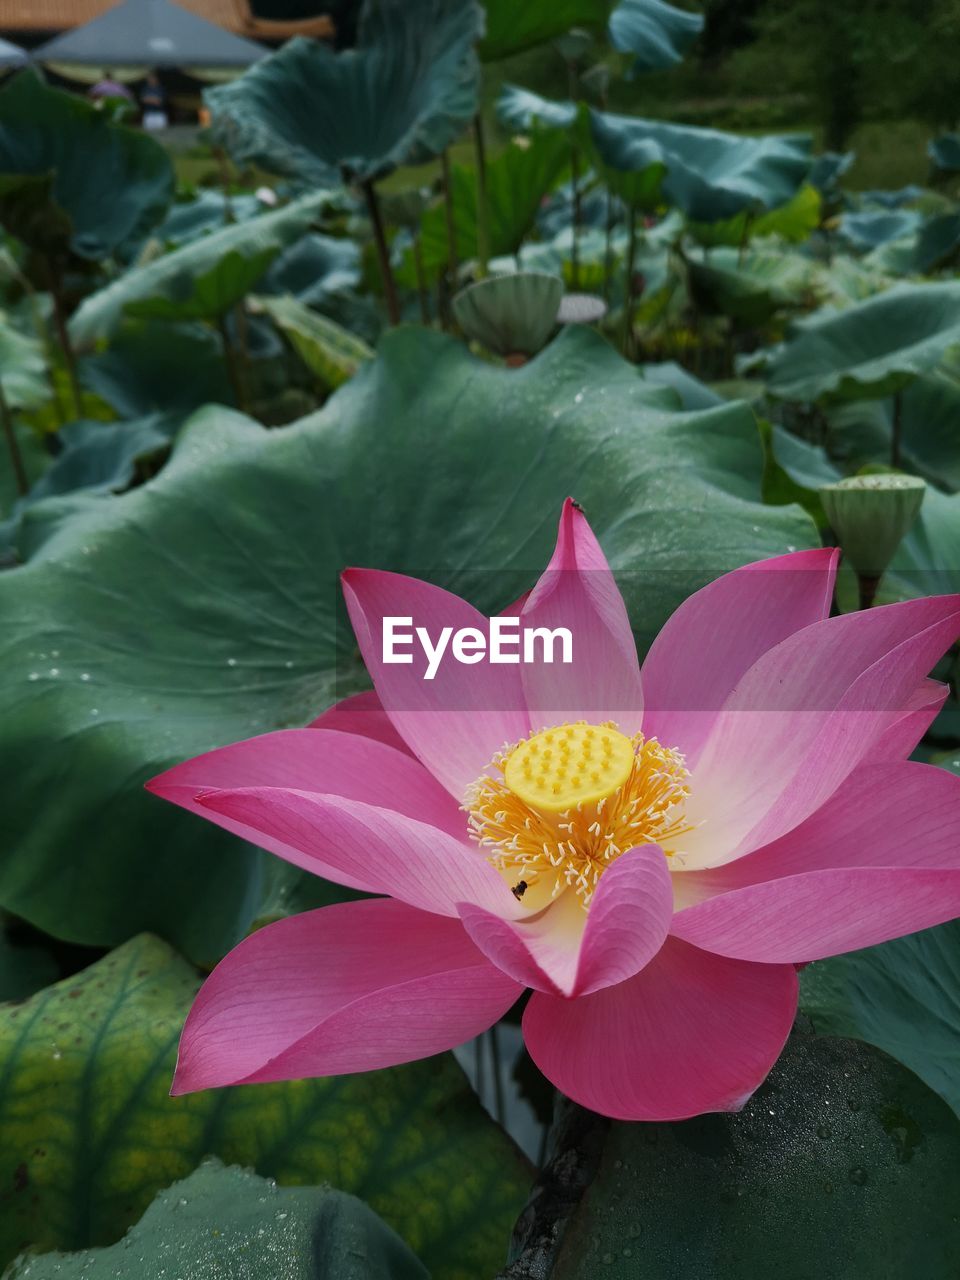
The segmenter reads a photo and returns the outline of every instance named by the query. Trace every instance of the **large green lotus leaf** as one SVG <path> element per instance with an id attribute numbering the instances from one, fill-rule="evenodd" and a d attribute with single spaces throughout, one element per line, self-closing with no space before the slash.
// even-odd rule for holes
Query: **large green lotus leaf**
<path id="1" fill-rule="evenodd" d="M 951 204 L 946 210 L 925 215 L 923 211 L 912 208 L 860 215 L 865 218 L 899 220 L 904 227 L 902 232 L 870 249 L 863 260 L 869 267 L 895 277 L 912 277 L 943 271 L 956 261 L 960 244 L 960 215 Z"/>
<path id="2" fill-rule="evenodd" d="M 540 126 L 552 128 L 567 129 L 572 126 L 578 115 L 578 105 L 571 101 L 557 101 L 545 98 L 536 93 L 516 85 L 505 83 L 497 99 L 496 110 L 498 118 L 503 126 L 518 132 L 529 132 Z"/>
<path id="3" fill-rule="evenodd" d="M 230 254 L 237 253 L 249 258 L 279 249 L 298 239 L 308 228 L 328 199 L 327 193 L 319 192 L 301 199 L 283 208 L 211 233 L 142 266 L 131 269 L 85 299 L 70 321 L 71 337 L 78 347 L 91 347 L 100 339 L 112 337 L 121 324 L 129 305 L 163 297 L 173 302 L 190 295 L 195 279 L 209 273 Z"/>
<path id="4" fill-rule="evenodd" d="M 106 402 L 125 420 L 157 415 L 176 427 L 194 410 L 207 403 L 231 403 L 232 396 L 219 337 L 203 324 L 180 324 L 127 321 L 114 335 L 107 350 L 85 358 L 79 366 L 82 383 Z"/>
<path id="5" fill-rule="evenodd" d="M 269 170 L 314 185 L 336 184 L 344 173 L 357 180 L 375 179 L 402 164 L 428 161 L 454 141 L 478 110 L 479 67 L 473 46 L 483 27 L 483 12 L 475 0 L 365 0 L 356 47 L 337 54 L 322 42 L 297 37 L 272 56 L 259 61 L 235 82 L 208 90 L 204 97 L 212 113 L 214 132 L 238 161 L 259 163 Z"/>
<path id="6" fill-rule="evenodd" d="M 53 199 L 54 172 L 29 175 L 0 172 L 0 228 L 35 251 L 60 257 L 69 250 L 73 227 L 70 217 Z"/>
<path id="7" fill-rule="evenodd" d="M 36 407 L 50 397 L 51 389 L 42 345 L 37 337 L 20 332 L 0 311 L 0 389 L 7 405 L 12 409 L 24 409 Z"/>
<path id="8" fill-rule="evenodd" d="M 676 393 L 681 407 L 685 410 L 700 410 L 712 408 L 724 403 L 724 398 L 696 378 L 681 366 L 673 362 L 666 361 L 658 363 L 649 363 L 640 367 L 645 380 L 658 386 L 669 388 Z"/>
<path id="9" fill-rule="evenodd" d="M 589 110 L 589 119 L 592 141 L 604 168 L 626 174 L 643 173 L 658 165 L 665 169 L 662 185 L 663 196 L 694 222 L 710 223 L 731 218 L 746 209 L 758 212 L 784 204 L 794 196 L 806 178 L 811 164 L 811 138 L 801 134 L 752 137 Z"/>
<path id="10" fill-rule="evenodd" d="M 607 143 L 608 117 L 590 112 L 585 104 L 547 99 L 531 91 L 506 84 L 497 100 L 497 117 L 505 127 L 522 132 L 556 130 L 564 132 L 568 149 L 572 142 L 584 147 L 607 186 L 633 208 L 655 208 L 662 200 L 661 186 L 666 169 L 661 157 L 644 151 L 616 149 Z"/>
<path id="11" fill-rule="evenodd" d="M 175 281 L 170 289 L 156 296 L 131 300 L 123 308 L 128 316 L 145 319 L 157 319 L 171 321 L 212 320 L 221 318 L 250 292 L 265 273 L 278 253 L 280 246 L 270 246 L 251 252 L 232 249 L 210 266 L 207 270 L 192 276 L 184 276 Z"/>
<path id="12" fill-rule="evenodd" d="M 800 254 L 754 250 L 745 253 L 723 246 L 712 252 L 708 260 L 684 259 L 684 267 L 690 299 L 698 310 L 712 314 L 725 315 L 740 323 L 758 327 L 768 323 L 780 310 L 799 308 L 813 300 L 816 275 L 813 262 Z"/>
<path id="13" fill-rule="evenodd" d="M 361 280 L 362 254 L 357 243 L 349 239 L 311 233 L 294 242 L 280 254 L 258 287 L 259 294 L 291 295 L 304 304 L 330 318 L 371 344 L 375 343 L 383 327 L 382 315 L 373 297 L 354 292 Z"/>
<path id="14" fill-rule="evenodd" d="M 4 521 L 21 497 L 17 477 L 8 452 L 9 446 L 4 438 L 0 436 L 0 565 L 5 561 L 10 533 Z M 15 440 L 26 477 L 28 487 L 32 486 L 43 474 L 52 460 L 39 435 L 21 422 L 15 420 L 13 427 Z"/>
<path id="15" fill-rule="evenodd" d="M 194 969 L 158 939 L 143 934 L 72 978 L 44 990 L 22 1005 L 0 1007 L 0 1265 L 26 1247 L 74 1250 L 113 1243 L 139 1217 L 158 1191 L 190 1173 L 206 1154 L 249 1167 L 286 1185 L 329 1183 L 368 1202 L 406 1241 L 438 1280 L 471 1280 L 494 1272 L 529 1182 L 525 1160 L 480 1106 L 450 1054 L 376 1073 L 211 1091 L 173 1099 L 168 1094 L 182 1022 L 199 983 Z"/>
<path id="16" fill-rule="evenodd" d="M 139 457 L 168 445 L 170 436 L 163 421 L 152 415 L 130 421 L 109 423 L 81 420 L 70 423 L 59 433 L 62 447 L 42 477 L 32 488 L 29 497 L 31 503 L 54 495 L 83 490 L 106 492 L 125 488 L 133 479 L 135 462 Z"/>
<path id="17" fill-rule="evenodd" d="M 826 527 L 828 523 L 819 493 L 821 485 L 833 483 L 842 478 L 842 474 L 827 457 L 824 449 L 789 433 L 781 427 L 762 420 L 761 430 L 765 451 L 765 462 L 763 480 L 763 495 L 765 501 L 774 505 L 797 503 L 807 510 L 819 527 Z"/>
<path id="18" fill-rule="evenodd" d="M 960 1217 L 955 1210 L 960 1188 L 960 1122 L 941 1099 L 901 1065 L 866 1043 L 795 1033 L 773 1072 L 740 1113 L 707 1115 L 678 1124 L 611 1124 L 605 1132 L 589 1133 L 566 1156 L 566 1167 L 578 1173 L 589 1161 L 589 1142 L 600 1144 L 598 1166 L 586 1193 L 568 1220 L 550 1274 L 551 1280 L 633 1280 L 644 1274 L 660 1280 L 744 1280 L 771 1276 L 783 1280 L 897 1278 L 916 1275 L 928 1280 L 953 1280 L 960 1243 Z"/>
<path id="19" fill-rule="evenodd" d="M 934 166 L 944 172 L 952 173 L 960 171 L 960 135 L 953 133 L 947 133 L 932 139 L 927 145 L 927 154 Z"/>
<path id="20" fill-rule="evenodd" d="M 960 591 L 960 494 L 947 495 L 928 485 L 921 510 L 913 527 L 905 537 L 882 581 L 878 598 L 882 601 L 956 592 Z"/>
<path id="21" fill-rule="evenodd" d="M 867 252 L 916 232 L 923 221 L 923 215 L 916 209 L 876 210 L 845 213 L 839 220 L 838 235 L 858 251 Z"/>
<path id="22" fill-rule="evenodd" d="M 803 244 L 820 225 L 822 214 L 822 197 L 816 187 L 808 180 L 788 202 L 759 215 L 745 210 L 731 219 L 707 224 L 689 223 L 688 229 L 698 242 L 707 246 L 726 245 L 741 249 L 748 241 L 767 236 L 774 236 L 792 243 Z"/>
<path id="23" fill-rule="evenodd" d="M 832 201 L 840 196 L 840 178 L 849 171 L 856 159 L 856 153 L 852 151 L 842 153 L 827 151 L 816 156 L 810 171 L 809 180 L 823 195 Z"/>
<path id="24" fill-rule="evenodd" d="M 641 644 L 645 646 L 684 596 L 723 569 L 816 541 L 813 525 L 796 509 L 761 506 L 762 453 L 752 412 L 740 404 L 682 417 L 648 407 L 653 389 L 594 332 L 574 325 L 520 370 L 491 367 L 446 335 L 402 328 L 387 335 L 376 358 L 330 399 L 322 412 L 282 431 L 268 431 L 226 410 L 208 409 L 187 426 L 163 472 L 149 483 L 62 525 L 26 567 L 1 575 L 0 798 L 7 836 L 0 851 L 0 902 L 58 936 L 110 944 L 148 926 L 198 957 L 217 958 L 259 911 L 265 855 L 141 792 L 151 774 L 198 752 L 274 728 L 304 724 L 362 678 L 349 626 L 338 620 L 338 573 L 351 563 L 428 576 L 494 612 L 530 585 L 550 557 L 562 502 L 571 493 L 582 501 L 622 581 Z"/>
<path id="25" fill-rule="evenodd" d="M 34 246 L 48 251 L 62 238 L 79 257 L 102 260 L 126 241 L 142 238 L 163 216 L 174 192 L 174 171 L 164 148 L 147 134 L 117 124 L 83 97 L 47 86 L 36 72 L 29 70 L 14 76 L 0 91 L 0 219 L 15 235 L 29 236 Z M 28 215 L 22 199 L 31 192 L 32 211 Z"/>
<path id="26" fill-rule="evenodd" d="M 677 8 L 660 0 L 621 0 L 610 15 L 608 29 L 611 42 L 616 49 L 633 55 L 631 73 L 655 71 L 679 64 L 704 27 L 703 14 Z"/>
<path id="27" fill-rule="evenodd" d="M 960 920 L 889 942 L 808 965 L 801 975 L 801 1000 L 819 1032 L 854 1037 L 871 1043 L 909 1067 L 960 1114 Z"/>
<path id="28" fill-rule="evenodd" d="M 226 195 L 220 190 L 204 188 L 187 200 L 179 200 L 172 205 L 166 217 L 153 231 L 153 236 L 167 245 L 178 246 L 199 237 L 217 231 L 230 224 L 247 220 L 264 212 L 266 206 L 254 195 Z"/>
<path id="29" fill-rule="evenodd" d="M 486 30 L 479 48 L 484 61 L 491 61 L 510 56 L 562 35 L 574 27 L 597 26 L 606 22 L 610 5 L 608 0 L 523 0 L 522 4 L 514 0 L 483 0 L 486 17 Z"/>
<path id="30" fill-rule="evenodd" d="M 353 376 L 362 364 L 373 357 L 374 352 L 363 340 L 291 296 L 277 297 L 257 297 L 252 304 L 256 311 L 266 314 L 286 336 L 295 350 L 310 370 L 319 377 L 327 388 L 334 389 Z"/>
<path id="31" fill-rule="evenodd" d="M 917 472 L 937 486 L 954 491 L 960 490 L 960 381 L 954 373 L 938 369 L 915 378 L 901 393 L 901 459 L 905 469 Z M 849 468 L 855 469 L 870 462 L 888 464 L 891 456 L 893 401 L 887 398 L 873 401 L 859 401 L 833 406 L 827 410 L 831 450 Z"/>
<path id="32" fill-rule="evenodd" d="M 508 146 L 486 165 L 486 188 L 489 249 L 491 257 L 515 253 L 534 226 L 544 196 L 554 188 L 566 171 L 570 159 L 569 141 L 559 132 L 545 132 L 534 137 L 528 147 Z M 474 166 L 454 165 L 451 173 L 454 231 L 457 261 L 464 262 L 478 255 L 477 199 L 476 170 Z M 431 280 L 447 267 L 449 259 L 446 212 L 441 204 L 424 212 L 420 228 L 421 259 L 426 276 Z M 412 288 L 417 283 L 413 252 L 406 253 L 398 270 L 398 279 Z"/>
<path id="33" fill-rule="evenodd" d="M 167 1280 L 172 1272 L 182 1280 L 291 1280 L 429 1280 L 428 1273 L 403 1242 L 370 1208 L 354 1197 L 327 1187 L 281 1187 L 246 1170 L 209 1159 L 190 1175 L 159 1194 L 121 1242 L 103 1248 L 67 1253 L 26 1254 L 11 1267 L 8 1280 L 158 1280 Z"/>
<path id="34" fill-rule="evenodd" d="M 361 277 L 361 252 L 357 242 L 311 232 L 284 249 L 268 272 L 261 287 L 261 292 L 273 294 L 290 294 L 310 306 L 321 308 L 331 295 L 353 289 L 359 285 Z"/>
<path id="35" fill-rule="evenodd" d="M 914 272 L 929 273 L 946 268 L 950 263 L 955 263 L 960 245 L 960 213 L 949 212 L 930 217 L 922 226 L 916 238 L 914 253 Z"/>
<path id="36" fill-rule="evenodd" d="M 960 346 L 960 283 L 900 284 L 875 297 L 838 312 L 829 307 L 797 323 L 786 343 L 772 352 L 766 363 L 766 379 L 769 391 L 781 399 L 831 402 L 888 396 L 902 390 L 914 377 L 935 367 L 951 348 Z"/>

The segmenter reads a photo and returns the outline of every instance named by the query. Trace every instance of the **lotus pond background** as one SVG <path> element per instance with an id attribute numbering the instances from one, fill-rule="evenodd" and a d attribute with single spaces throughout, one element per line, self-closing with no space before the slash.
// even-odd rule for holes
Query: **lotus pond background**
<path id="1" fill-rule="evenodd" d="M 213 186 L 190 187 L 184 158 L 25 70 L 0 83 L 0 830 L 0 1264 L 10 1276 L 251 1277 L 593 1277 L 955 1277 L 960 1253 L 960 926 L 954 924 L 805 969 L 802 1017 L 782 1061 L 742 1114 L 660 1125 L 611 1124 L 555 1098 L 521 1048 L 517 1015 L 463 1051 L 380 1073 L 168 1098 L 179 1029 L 204 972 L 258 925 L 347 895 L 145 795 L 147 778 L 194 754 L 272 728 L 304 725 L 367 682 L 338 597 L 337 573 L 349 563 L 423 575 L 496 612 L 529 586 L 548 558 L 562 501 L 581 501 L 623 587 L 641 654 L 675 606 L 705 581 L 746 562 L 833 540 L 818 489 L 844 476 L 902 470 L 928 482 L 922 508 L 878 588 L 883 602 L 960 589 L 960 137 L 931 128 L 914 167 L 925 185 L 854 191 L 852 153 L 821 150 L 785 116 L 773 134 L 727 132 L 655 118 L 656 91 L 703 39 L 701 14 L 656 1 L 365 0 L 349 52 L 298 39 L 208 97 Z M 939 767 L 960 772 L 954 653 L 935 674 L 954 690 L 918 753 Z M 818 137 L 846 138 L 825 93 L 802 106 Z M 849 571 L 837 607 L 857 604 Z M 773 22 L 766 40 L 793 39 Z"/>

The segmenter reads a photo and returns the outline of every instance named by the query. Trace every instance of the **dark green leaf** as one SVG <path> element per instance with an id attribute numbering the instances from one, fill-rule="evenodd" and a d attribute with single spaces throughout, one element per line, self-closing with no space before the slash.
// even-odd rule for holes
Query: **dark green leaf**
<path id="1" fill-rule="evenodd" d="M 660 0 L 620 0 L 609 19 L 609 33 L 611 42 L 616 49 L 633 55 L 632 73 L 656 71 L 678 64 L 703 29 L 704 19 L 702 14 L 677 8 Z"/>
<path id="2" fill-rule="evenodd" d="M 731 219 L 707 224 L 691 223 L 688 229 L 700 243 L 708 246 L 725 245 L 741 248 L 750 240 L 766 236 L 776 236 L 791 243 L 803 244 L 821 223 L 822 200 L 819 192 L 808 180 L 790 201 L 763 213 L 742 212 Z"/>
<path id="3" fill-rule="evenodd" d="M 504 84 L 498 97 L 496 107 L 498 118 L 504 126 L 517 132 L 530 132 L 540 126 L 552 128 L 569 129 L 579 114 L 577 104 L 571 101 L 554 101 L 516 85 Z"/>
<path id="4" fill-rule="evenodd" d="M 73 316 L 70 323 L 71 336 L 78 347 L 92 347 L 99 339 L 111 337 L 120 325 L 130 304 L 161 298 L 176 302 L 178 298 L 190 297 L 196 279 L 215 271 L 217 264 L 230 255 L 238 253 L 247 258 L 254 258 L 279 249 L 297 239 L 305 232 L 328 198 L 324 191 L 304 198 L 276 211 L 230 226 L 188 243 L 183 247 L 119 276 L 108 285 L 87 297 Z"/>
<path id="5" fill-rule="evenodd" d="M 335 389 L 354 375 L 363 363 L 373 357 L 374 351 L 361 339 L 333 321 L 321 315 L 293 297 L 259 297 L 252 302 L 255 309 L 268 315 L 288 339 L 295 350 L 310 370 L 330 389 Z"/>
<path id="6" fill-rule="evenodd" d="M 296 36 L 277 53 L 255 64 L 239 80 L 207 91 L 205 97 L 213 117 L 214 132 L 237 160 L 259 163 L 267 169 L 315 186 L 338 184 L 343 172 L 358 180 L 376 179 L 403 163 L 421 163 L 441 153 L 461 132 L 477 111 L 479 69 L 473 45 L 482 28 L 483 12 L 474 0 L 368 0 L 363 9 L 356 48 L 336 54 L 324 43 Z"/>
<path id="7" fill-rule="evenodd" d="M 533 227 L 544 196 L 557 184 L 569 163 L 569 141 L 557 131 L 536 136 L 528 147 L 508 146 L 486 166 L 489 251 L 492 257 L 515 253 Z M 478 250 L 476 169 L 472 166 L 452 166 L 452 185 L 456 260 L 461 262 L 476 258 Z M 421 257 L 426 274 L 432 279 L 446 267 L 449 255 L 445 209 L 438 204 L 424 214 L 420 229 Z M 397 279 L 411 287 L 417 284 L 412 250 L 405 255 Z"/>
<path id="8" fill-rule="evenodd" d="M 939 487 L 955 491 L 960 490 L 960 384 L 955 371 L 937 370 L 919 376 L 901 392 L 901 456 L 904 467 L 917 472 Z M 848 467 L 857 468 L 868 463 L 888 464 L 891 456 L 893 401 L 887 398 L 836 405 L 828 410 L 831 449 Z"/>
<path id="9" fill-rule="evenodd" d="M 44 252 L 67 246 L 80 257 L 101 260 L 127 240 L 142 238 L 163 215 L 173 195 L 174 177 L 171 163 L 163 147 L 145 133 L 118 125 L 79 95 L 48 87 L 36 72 L 29 70 L 18 73 L 0 91 L 0 219 L 10 230 Z"/>
<path id="10" fill-rule="evenodd" d="M 766 365 L 766 381 L 771 394 L 789 400 L 830 402 L 882 397 L 904 389 L 916 376 L 936 366 L 951 348 L 960 346 L 960 283 L 901 284 L 840 312 L 827 308 L 798 323 L 787 342 L 771 354 Z"/>
<path id="11" fill-rule="evenodd" d="M 51 396 L 51 389 L 42 345 L 38 338 L 20 332 L 0 313 L 0 390 L 7 405 L 12 409 L 30 408 L 39 405 Z"/>
<path id="12" fill-rule="evenodd" d="M 3 660 L 0 664 L 0 802 L 8 835 L 0 849 L 0 902 L 57 935 L 111 944 L 146 926 L 162 932 L 196 957 L 215 959 L 242 934 L 260 906 L 263 859 L 248 847 L 140 791 L 147 777 L 190 755 L 270 729 L 303 724 L 364 680 L 352 634 L 339 612 L 337 574 L 349 564 L 427 575 L 493 613 L 528 588 L 550 557 L 562 502 L 571 492 L 580 498 L 622 581 L 643 646 L 689 592 L 726 568 L 816 541 L 812 524 L 797 510 L 760 505 L 761 452 L 752 411 L 739 404 L 681 417 L 650 408 L 651 387 L 593 331 L 572 326 L 522 369 L 504 370 L 480 361 L 452 338 L 416 328 L 389 333 L 378 354 L 314 416 L 276 433 L 222 409 L 207 409 L 188 424 L 169 463 L 154 481 L 62 525 L 27 567 L 0 576 Z"/>
<path id="13" fill-rule="evenodd" d="M 822 528 L 827 522 L 818 490 L 822 484 L 832 483 L 841 478 L 841 474 L 829 461 L 823 448 L 812 444 L 762 420 L 760 427 L 765 453 L 763 481 L 763 495 L 765 501 L 774 505 L 799 503 Z"/>
<path id="14" fill-rule="evenodd" d="M 811 162 L 811 138 L 802 134 L 752 137 L 599 112 L 590 108 L 589 117 L 592 140 L 605 169 L 633 176 L 665 171 L 662 183 L 663 196 L 694 221 L 708 223 L 731 218 L 746 209 L 758 212 L 784 204 L 795 195 L 808 174 Z"/>
<path id="15" fill-rule="evenodd" d="M 480 46 L 481 55 L 484 61 L 492 61 L 507 57 L 562 35 L 574 27 L 597 25 L 606 22 L 610 0 L 523 0 L 522 4 L 514 0 L 484 0 L 486 15 L 486 31 Z"/>
<path id="16" fill-rule="evenodd" d="M 846 213 L 839 221 L 838 234 L 855 249 L 862 252 L 867 252 L 890 242 L 910 235 L 917 231 L 923 216 L 915 209 L 887 210 Z"/>
<path id="17" fill-rule="evenodd" d="M 738 323 L 753 327 L 763 327 L 779 312 L 788 309 L 796 310 L 813 298 L 814 269 L 809 260 L 799 255 L 757 250 L 741 253 L 731 248 L 720 247 L 710 255 L 709 262 L 688 258 L 683 261 L 690 300 L 700 312 L 727 316 Z"/>
<path id="18" fill-rule="evenodd" d="M 801 1004 L 821 1033 L 858 1038 L 874 1045 L 909 1067 L 960 1114 L 960 921 L 955 921 L 870 948 L 809 965 L 801 974 Z"/>
<path id="19" fill-rule="evenodd" d="M 52 956 L 41 947 L 28 945 L 17 945 L 10 941 L 5 930 L 0 927 L 0 1003 L 23 1000 L 55 980 L 58 975 L 57 966 Z"/>
<path id="20" fill-rule="evenodd" d="M 142 935 L 77 975 L 43 991 L 21 1006 L 0 1007 L 0 1265 L 27 1246 L 73 1250 L 112 1243 L 139 1217 L 158 1191 L 190 1173 L 207 1153 L 249 1167 L 286 1185 L 330 1183 L 365 1200 L 395 1228 L 438 1280 L 475 1280 L 494 1271 L 529 1181 L 524 1159 L 482 1110 L 450 1054 L 372 1074 L 227 1089 L 177 1098 L 168 1097 L 181 1025 L 199 982 L 193 969 L 156 938 Z M 274 1269 L 263 1280 L 287 1274 Z"/>
<path id="21" fill-rule="evenodd" d="M 953 1280 L 960 1243 L 960 1219 L 955 1210 L 960 1188 L 960 1123 L 943 1102 L 910 1072 L 868 1045 L 795 1033 L 770 1077 L 739 1114 L 706 1115 L 680 1124 L 610 1125 L 603 1140 L 599 1169 L 563 1236 L 550 1280 L 628 1280 L 647 1273 L 659 1280 L 741 1280 L 770 1276 L 783 1280 L 897 1278 L 916 1275 L 928 1280 Z"/>
<path id="22" fill-rule="evenodd" d="M 106 351 L 87 358 L 81 363 L 81 377 L 84 385 L 101 397 L 123 418 L 130 419 L 159 415 L 174 428 L 194 410 L 207 403 L 232 403 L 232 396 L 225 370 L 220 339 L 203 324 L 140 323 L 129 321 L 118 330 Z"/>
<path id="23" fill-rule="evenodd" d="M 354 1197 L 329 1188 L 302 1187 L 282 1188 L 245 1170 L 210 1159 L 193 1173 L 159 1194 L 123 1240 L 107 1248 L 24 1257 L 10 1272 L 9 1280 L 72 1280 L 164 1280 L 174 1271 L 180 1280 L 287 1280 L 429 1280 L 428 1273 L 398 1237 L 368 1207 Z"/>
<path id="24" fill-rule="evenodd" d="M 131 300 L 124 308 L 127 315 L 138 318 L 183 321 L 202 319 L 212 320 L 221 318 L 253 289 L 277 255 L 278 246 L 270 246 L 255 252 L 245 253 L 237 249 L 228 252 L 207 270 L 191 277 L 184 276 L 173 282 L 170 288 L 157 296 Z"/>
<path id="25" fill-rule="evenodd" d="M 934 165 L 942 171 L 950 173 L 960 171 L 960 135 L 948 133 L 939 136 L 928 143 L 927 150 L 928 156 Z"/>

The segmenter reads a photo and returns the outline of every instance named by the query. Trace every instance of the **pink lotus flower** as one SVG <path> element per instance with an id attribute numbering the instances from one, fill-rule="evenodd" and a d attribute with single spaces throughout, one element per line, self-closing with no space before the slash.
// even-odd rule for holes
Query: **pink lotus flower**
<path id="1" fill-rule="evenodd" d="M 573 1100 L 614 1118 L 658 1121 L 741 1107 L 773 1065 L 791 1028 L 797 1001 L 796 965 L 934 925 L 960 914 L 960 777 L 906 759 L 946 697 L 925 675 L 960 633 L 960 596 L 929 598 L 830 619 L 836 552 L 824 549 L 787 555 L 728 573 L 691 597 L 672 615 L 640 668 L 623 600 L 584 515 L 567 503 L 551 565 L 517 611 L 524 626 L 569 627 L 576 643 L 571 665 L 443 664 L 432 681 L 423 679 L 425 662 L 385 666 L 380 645 L 382 618 L 403 615 L 430 630 L 488 625 L 467 602 L 424 582 L 384 572 L 351 569 L 342 578 L 351 618 L 377 693 L 345 699 L 308 729 L 275 732 L 216 750 L 169 770 L 149 784 L 153 791 L 323 877 L 379 896 L 283 919 L 251 935 L 223 960 L 204 984 L 185 1024 L 173 1091 L 371 1070 L 445 1051 L 483 1032 L 532 987 L 522 1020 L 526 1045 L 542 1072 Z"/>

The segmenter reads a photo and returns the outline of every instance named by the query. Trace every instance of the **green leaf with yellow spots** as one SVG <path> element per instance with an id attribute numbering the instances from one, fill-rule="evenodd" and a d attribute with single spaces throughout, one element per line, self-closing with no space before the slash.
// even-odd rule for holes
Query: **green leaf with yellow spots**
<path id="1" fill-rule="evenodd" d="M 426 1270 L 394 1232 L 358 1199 L 327 1187 L 282 1188 L 243 1169 L 226 1167 L 212 1158 L 188 1177 L 160 1193 L 121 1242 L 100 1249 L 23 1255 L 11 1269 L 9 1280 L 156 1280 L 176 1276 L 180 1280 L 310 1280 L 430 1280 Z"/>
<path id="2" fill-rule="evenodd" d="M 249 1167 L 286 1185 L 329 1184 L 362 1198 L 400 1234 L 437 1280 L 471 1280 L 494 1273 L 501 1263 L 512 1222 L 522 1206 L 531 1177 L 523 1157 L 483 1111 L 450 1054 L 374 1074 L 227 1089 L 172 1099 L 168 1096 L 181 1024 L 199 983 L 195 970 L 159 939 L 142 934 L 76 976 L 48 988 L 21 1005 L 0 1008 L 0 1267 L 26 1248 L 75 1250 L 113 1243 L 138 1219 L 158 1191 L 190 1173 L 207 1154 Z"/>

